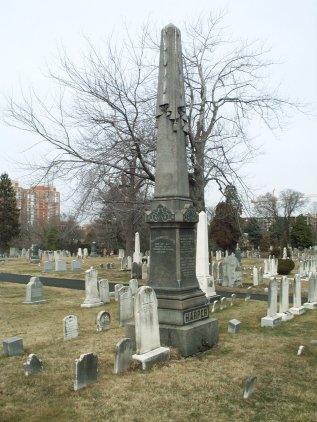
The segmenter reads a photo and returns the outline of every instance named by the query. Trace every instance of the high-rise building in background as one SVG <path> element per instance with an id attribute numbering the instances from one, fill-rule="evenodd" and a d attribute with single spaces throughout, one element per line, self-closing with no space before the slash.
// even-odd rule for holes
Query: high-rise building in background
<path id="1" fill-rule="evenodd" d="M 13 182 L 13 186 L 16 192 L 17 206 L 21 211 L 20 214 L 20 223 L 23 225 L 34 225 L 45 226 L 51 223 L 57 223 L 60 219 L 60 193 L 56 191 L 56 188 L 51 186 L 34 186 L 27 189 L 20 187 L 18 182 Z"/>

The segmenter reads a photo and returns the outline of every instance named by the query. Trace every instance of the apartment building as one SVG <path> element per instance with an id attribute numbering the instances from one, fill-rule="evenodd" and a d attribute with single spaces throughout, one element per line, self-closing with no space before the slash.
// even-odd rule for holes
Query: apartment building
<path id="1" fill-rule="evenodd" d="M 27 189 L 20 187 L 18 182 L 12 182 L 16 193 L 17 205 L 20 210 L 20 223 L 23 225 L 33 225 L 37 224 L 43 226 L 53 222 L 59 221 L 60 217 L 60 193 L 56 191 L 56 188 L 51 186 L 34 186 Z"/>

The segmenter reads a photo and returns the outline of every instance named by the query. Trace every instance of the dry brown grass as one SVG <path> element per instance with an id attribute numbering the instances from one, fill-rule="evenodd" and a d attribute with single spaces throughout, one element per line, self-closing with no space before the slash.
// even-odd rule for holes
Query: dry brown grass
<path id="1" fill-rule="evenodd" d="M 218 346 L 202 355 L 185 359 L 173 351 L 171 360 L 145 373 L 135 367 L 123 375 L 113 375 L 114 348 L 119 339 L 124 336 L 124 329 L 119 327 L 117 313 L 117 304 L 113 302 L 105 307 L 112 315 L 112 327 L 108 332 L 95 332 L 95 319 L 100 308 L 81 309 L 80 305 L 84 298 L 84 292 L 65 289 L 45 287 L 44 294 L 48 302 L 41 305 L 24 305 L 25 286 L 8 283 L 0 283 L 0 314 L 2 339 L 19 334 L 24 340 L 25 354 L 13 357 L 0 356 L 0 421 L 205 421 L 214 419 L 218 421 L 317 421 L 317 345 L 310 345 L 310 340 L 316 338 L 317 311 L 309 311 L 273 330 L 260 328 L 260 318 L 266 314 L 266 302 L 238 300 L 237 305 L 212 315 L 219 319 L 220 337 Z M 99 382 L 77 392 L 73 391 L 73 361 L 85 352 L 97 352 L 99 360 Z M 80 333 L 79 338 L 63 341 L 62 318 L 70 313 L 78 316 Z M 44 361 L 43 372 L 26 378 L 22 366 L 29 353 L 35 353 Z M 258 377 L 257 389 L 252 397 L 243 401 L 243 382 L 250 374 Z M 233 335 L 227 334 L 227 323 L 232 317 L 242 321 L 240 333 Z M 304 354 L 298 358 L 296 354 L 299 344 L 305 345 Z"/>

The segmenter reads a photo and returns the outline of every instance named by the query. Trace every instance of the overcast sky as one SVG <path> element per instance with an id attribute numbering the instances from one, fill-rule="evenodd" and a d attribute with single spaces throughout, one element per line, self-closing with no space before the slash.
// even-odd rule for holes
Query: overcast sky
<path id="1" fill-rule="evenodd" d="M 143 0 L 110 1 L 106 0 L 13 0 L 7 1 L 1 0 L 0 27 L 0 108 L 5 110 L 7 97 L 13 96 L 19 101 L 20 87 L 26 88 L 31 85 L 44 94 L 48 84 L 46 77 L 47 65 L 54 65 L 58 47 L 64 46 L 71 56 L 79 57 L 85 45 L 83 34 L 99 45 L 115 29 L 125 23 L 132 29 L 136 29 L 149 19 L 159 28 L 171 22 L 181 27 L 186 19 L 210 12 L 226 11 L 225 23 L 229 37 L 237 39 L 262 40 L 271 49 L 271 59 L 282 63 L 274 68 L 271 84 L 280 85 L 280 94 L 310 104 L 311 118 L 299 113 L 291 116 L 283 130 L 272 134 L 264 129 L 259 132 L 255 143 L 261 146 L 261 155 L 245 166 L 242 172 L 248 184 L 254 187 L 254 196 L 274 191 L 276 195 L 282 190 L 290 188 L 309 195 L 314 194 L 313 200 L 317 201 L 317 149 L 316 145 L 317 121 L 317 47 L 317 0 L 235 0 L 223 1 L 185 0 L 172 2 L 168 0 L 153 1 Z M 37 140 L 35 136 L 4 125 L 0 117 L 0 173 L 6 171 L 11 179 L 19 181 L 26 188 L 33 178 L 19 167 L 17 163 L 40 156 L 45 151 L 44 146 L 29 149 Z M 215 204 L 220 197 L 213 186 L 208 193 L 208 203 Z M 56 180 L 57 186 L 64 199 L 64 190 L 62 184 Z"/>

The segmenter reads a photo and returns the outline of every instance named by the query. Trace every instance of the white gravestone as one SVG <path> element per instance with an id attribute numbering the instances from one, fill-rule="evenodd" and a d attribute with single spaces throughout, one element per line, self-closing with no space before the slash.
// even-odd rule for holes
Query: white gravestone
<path id="1" fill-rule="evenodd" d="M 118 259 L 123 259 L 125 255 L 125 250 L 123 249 L 119 249 L 118 252 Z"/>
<path id="2" fill-rule="evenodd" d="M 268 327 L 273 328 L 278 325 L 282 322 L 282 318 L 278 316 L 277 315 L 277 295 L 278 291 L 277 286 L 277 282 L 275 278 L 271 278 L 271 280 L 269 284 L 268 295 L 268 307 L 267 316 L 262 318 L 261 319 L 261 327 Z"/>
<path id="3" fill-rule="evenodd" d="M 218 300 L 214 300 L 216 301 L 213 301 L 212 312 L 213 313 L 220 310 L 220 302 Z"/>
<path id="4" fill-rule="evenodd" d="M 86 297 L 84 301 L 81 305 L 81 307 L 87 307 L 85 308 L 93 307 L 97 307 L 103 305 L 103 303 L 100 299 L 98 288 L 97 277 L 98 273 L 96 272 L 98 271 L 91 268 L 85 272 L 85 291 Z"/>
<path id="5" fill-rule="evenodd" d="M 117 343 L 115 351 L 114 372 L 114 374 L 118 374 L 123 372 L 127 370 L 129 367 L 130 362 L 132 358 L 134 343 L 130 338 L 123 338 Z"/>
<path id="6" fill-rule="evenodd" d="M 28 357 L 27 361 L 23 364 L 23 367 L 25 375 L 27 376 L 38 373 L 39 372 L 43 369 L 43 364 L 41 360 L 34 354 L 30 354 Z"/>
<path id="7" fill-rule="evenodd" d="M 98 370 L 98 356 L 94 353 L 89 353 L 85 354 L 82 354 L 79 359 L 75 359 L 75 369 L 74 390 L 76 391 L 87 386 L 87 385 L 92 384 L 97 382 Z"/>
<path id="8" fill-rule="evenodd" d="M 119 320 L 120 326 L 124 326 L 132 321 L 134 316 L 134 301 L 131 288 L 127 286 L 124 286 L 119 289 L 118 293 L 119 311 Z"/>
<path id="9" fill-rule="evenodd" d="M 259 285 L 258 270 L 256 266 L 253 266 L 253 284 L 254 286 L 258 286 Z"/>
<path id="10" fill-rule="evenodd" d="M 122 289 L 123 285 L 121 284 L 115 284 L 114 289 L 114 293 L 115 301 L 118 301 L 119 295 L 119 293 L 118 293 L 121 287 Z"/>
<path id="11" fill-rule="evenodd" d="M 27 304 L 37 304 L 44 303 L 47 301 L 43 299 L 43 286 L 39 278 L 37 277 L 31 277 L 30 282 L 27 284 L 26 289 L 26 298 L 24 303 Z"/>
<path id="12" fill-rule="evenodd" d="M 142 259 L 140 249 L 140 237 L 138 232 L 136 232 L 135 235 L 135 247 L 133 255 L 133 262 L 139 263 L 138 264 L 142 262 Z"/>
<path id="13" fill-rule="evenodd" d="M 52 269 L 52 265 L 51 261 L 45 261 L 43 264 L 43 272 L 50 272 Z"/>
<path id="14" fill-rule="evenodd" d="M 132 269 L 132 258 L 133 257 L 129 256 L 127 258 L 127 270 L 131 271 Z"/>
<path id="15" fill-rule="evenodd" d="M 71 271 L 80 271 L 81 269 L 81 265 L 79 260 L 72 260 L 71 263 Z"/>
<path id="16" fill-rule="evenodd" d="M 110 303 L 109 287 L 109 283 L 107 279 L 102 279 L 98 281 L 98 283 L 100 299 L 103 303 Z"/>
<path id="17" fill-rule="evenodd" d="M 66 262 L 62 260 L 56 260 L 55 263 L 55 271 L 58 272 L 66 272 Z"/>
<path id="18" fill-rule="evenodd" d="M 293 287 L 293 306 L 288 310 L 295 315 L 300 315 L 304 313 L 306 309 L 302 306 L 301 301 L 301 278 L 299 274 L 296 274 L 294 278 Z"/>
<path id="19" fill-rule="evenodd" d="M 236 295 L 234 292 L 231 296 L 231 306 L 234 306 L 236 303 Z"/>
<path id="20" fill-rule="evenodd" d="M 199 214 L 199 221 L 197 225 L 197 231 L 196 264 L 196 276 L 199 283 L 200 289 L 205 293 L 206 297 L 211 297 L 216 295 L 214 281 L 213 277 L 209 273 L 209 260 L 208 237 L 208 227 L 207 216 L 205 212 L 201 211 Z"/>
<path id="21" fill-rule="evenodd" d="M 304 307 L 308 309 L 316 309 L 317 307 L 317 273 L 312 271 L 309 275 L 308 280 L 308 302 L 304 303 Z"/>
<path id="22" fill-rule="evenodd" d="M 111 323 L 111 317 L 109 313 L 105 311 L 100 311 L 97 316 L 96 325 L 96 329 L 98 332 L 102 331 L 106 331 L 110 329 Z"/>
<path id="23" fill-rule="evenodd" d="M 83 256 L 82 248 L 78 248 L 77 256 L 78 258 L 82 258 Z"/>
<path id="24" fill-rule="evenodd" d="M 147 263 L 143 263 L 142 266 L 142 280 L 146 280 L 148 277 L 148 268 Z"/>
<path id="25" fill-rule="evenodd" d="M 227 301 L 226 297 L 222 297 L 220 300 L 220 309 L 222 310 L 227 308 Z"/>
<path id="26" fill-rule="evenodd" d="M 72 338 L 78 337 L 78 320 L 76 316 L 74 315 L 69 315 L 63 318 L 63 328 L 64 340 L 68 340 Z"/>
<path id="27" fill-rule="evenodd" d="M 295 316 L 289 311 L 289 282 L 287 277 L 286 276 L 282 276 L 282 278 L 280 282 L 279 303 L 279 312 L 277 315 L 281 317 L 283 322 L 291 319 Z"/>
<path id="28" fill-rule="evenodd" d="M 147 286 L 143 286 L 139 288 L 135 298 L 135 326 L 136 348 L 136 354 L 133 355 L 133 359 L 142 363 L 142 369 L 148 369 L 153 364 L 158 361 L 170 359 L 170 348 L 161 347 L 160 342 L 160 338 L 156 295 L 153 289 Z"/>
<path id="29" fill-rule="evenodd" d="M 257 377 L 253 376 L 252 377 L 248 377 L 245 382 L 244 389 L 243 398 L 246 399 L 250 397 L 254 392 L 256 387 L 257 379 Z"/>
<path id="30" fill-rule="evenodd" d="M 131 289 L 133 297 L 134 296 L 136 295 L 138 288 L 138 280 L 136 279 L 131 279 L 129 282 L 129 286 Z"/>

